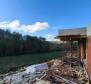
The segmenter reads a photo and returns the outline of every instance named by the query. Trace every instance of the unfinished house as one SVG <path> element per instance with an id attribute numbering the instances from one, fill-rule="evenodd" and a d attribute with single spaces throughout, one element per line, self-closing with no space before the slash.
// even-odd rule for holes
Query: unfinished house
<path id="1" fill-rule="evenodd" d="M 86 69 L 89 79 L 91 80 L 91 24 L 90 26 L 81 28 L 64 29 L 60 30 L 59 31 L 59 35 L 56 37 L 58 38 L 62 41 L 67 41 L 68 42 L 69 40 L 70 44 L 70 54 L 71 52 L 70 56 L 72 57 L 73 55 L 72 49 L 73 51 L 72 47 L 72 44 L 74 41 L 78 43 L 78 47 L 77 45 L 78 49 L 79 53 L 78 51 L 79 55 L 80 56 L 78 56 L 80 61 L 81 61 Z"/>

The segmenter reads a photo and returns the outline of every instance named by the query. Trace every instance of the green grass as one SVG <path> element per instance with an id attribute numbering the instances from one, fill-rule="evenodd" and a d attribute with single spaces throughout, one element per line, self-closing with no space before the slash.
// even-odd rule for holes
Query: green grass
<path id="1" fill-rule="evenodd" d="M 0 58 L 0 73 L 4 73 L 14 69 L 15 70 L 17 68 L 22 66 L 34 64 L 44 62 L 52 59 L 55 58 L 61 57 L 64 53 L 60 52 L 61 51 L 58 51 L 54 52 L 47 53 L 37 54 L 31 54 L 25 55 L 15 56 L 1 57 Z"/>

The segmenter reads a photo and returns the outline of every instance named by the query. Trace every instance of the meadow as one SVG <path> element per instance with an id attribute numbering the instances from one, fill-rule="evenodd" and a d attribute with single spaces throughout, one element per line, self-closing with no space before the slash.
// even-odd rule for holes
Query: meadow
<path id="1" fill-rule="evenodd" d="M 0 57 L 0 73 L 5 73 L 13 70 L 17 70 L 19 68 L 23 66 L 26 66 L 39 63 L 45 62 L 52 59 L 58 58 L 64 55 L 64 52 L 58 51 L 53 51 L 55 52 L 42 53 L 32 54 L 28 54 L 16 56 L 12 56 Z"/>

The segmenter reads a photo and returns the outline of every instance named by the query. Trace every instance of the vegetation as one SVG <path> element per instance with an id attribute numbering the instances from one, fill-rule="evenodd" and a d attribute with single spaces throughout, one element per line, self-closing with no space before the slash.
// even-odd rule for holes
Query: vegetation
<path id="1" fill-rule="evenodd" d="M 68 42 L 63 43 L 61 44 L 57 44 L 53 42 L 49 42 L 44 39 L 46 38 L 39 37 L 35 37 L 27 35 L 26 36 L 22 36 L 21 34 L 14 32 L 11 33 L 9 30 L 1 30 L 0 28 L 0 73 L 7 72 L 11 70 L 16 70 L 18 68 L 22 66 L 34 64 L 44 62 L 49 60 L 55 58 L 62 56 L 64 56 L 65 52 L 65 51 L 69 51 L 70 49 L 69 50 L 70 46 L 69 48 L 70 43 Z M 73 46 L 75 50 L 77 47 L 77 43 L 74 43 L 74 46 Z M 61 51 L 63 52 L 60 52 Z"/>
<path id="2" fill-rule="evenodd" d="M 36 37 L 30 36 L 29 35 L 23 36 L 21 34 L 14 32 L 12 33 L 8 30 L 1 30 L 0 28 L 0 56 L 13 56 L 17 55 L 18 57 L 18 55 L 27 54 L 33 53 L 48 52 L 57 50 L 59 49 L 55 46 L 56 45 L 52 43 L 45 40 L 45 38 L 39 37 L 40 38 Z"/>
<path id="3" fill-rule="evenodd" d="M 55 58 L 60 56 L 60 52 L 57 51 L 60 50 L 61 50 L 59 44 L 57 44 L 50 42 L 46 41 L 45 38 L 40 37 L 36 37 L 27 35 L 24 36 L 16 32 L 11 32 L 8 30 L 1 30 L 0 28 L 0 73 L 6 72 L 14 69 L 14 70 L 22 66 L 33 64 L 42 62 Z"/>
<path id="4" fill-rule="evenodd" d="M 59 57 L 64 56 L 65 52 L 55 51 L 57 52 L 53 52 L 38 54 L 31 54 L 16 56 L 12 56 L 4 57 L 0 57 L 0 73 L 4 73 L 10 71 L 11 70 L 15 70 L 20 67 L 23 66 L 34 64 L 48 61 L 49 60 L 54 59 Z"/>

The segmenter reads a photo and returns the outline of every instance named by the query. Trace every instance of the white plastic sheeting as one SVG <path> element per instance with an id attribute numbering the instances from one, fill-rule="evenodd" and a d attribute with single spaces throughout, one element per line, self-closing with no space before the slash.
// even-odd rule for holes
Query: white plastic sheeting
<path id="1" fill-rule="evenodd" d="M 36 73 L 41 73 L 43 71 L 48 69 L 48 65 L 45 63 L 41 63 L 43 64 L 38 64 L 30 66 L 26 68 L 25 73 L 33 74 Z"/>
<path id="2" fill-rule="evenodd" d="M 0 84 L 4 84 L 2 83 L 8 84 L 31 84 L 30 81 L 31 83 L 31 80 L 38 76 L 40 76 L 42 71 L 49 69 L 48 68 L 47 64 L 45 63 L 41 63 L 43 64 L 38 64 L 29 66 L 25 68 L 25 71 L 21 71 L 23 72 L 19 71 L 16 73 L 12 73 L 6 76 L 5 76 L 3 80 L 0 80 Z M 29 82 L 29 83 L 27 82 L 28 80 Z"/>

